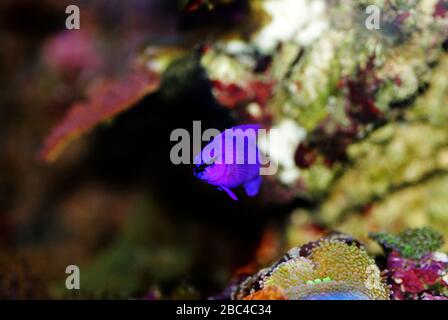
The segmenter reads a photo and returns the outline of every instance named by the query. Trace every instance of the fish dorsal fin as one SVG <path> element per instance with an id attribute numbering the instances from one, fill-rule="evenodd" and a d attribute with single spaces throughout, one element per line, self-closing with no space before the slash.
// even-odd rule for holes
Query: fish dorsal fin
<path id="1" fill-rule="evenodd" d="M 257 195 L 260 189 L 261 183 L 262 183 L 262 179 L 259 175 L 258 177 L 245 184 L 244 183 L 244 188 L 248 196 L 253 197 Z"/>
<path id="2" fill-rule="evenodd" d="M 230 190 L 230 189 L 226 187 L 221 186 L 219 187 L 218 188 L 218 189 L 223 191 L 227 193 L 233 200 L 238 201 L 238 199 L 234 192 Z"/>

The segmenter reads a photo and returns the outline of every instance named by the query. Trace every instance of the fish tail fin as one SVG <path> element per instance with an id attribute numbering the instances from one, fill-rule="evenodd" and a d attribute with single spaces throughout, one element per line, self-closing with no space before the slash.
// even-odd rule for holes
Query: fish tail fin
<path id="1" fill-rule="evenodd" d="M 247 195 L 251 197 L 252 197 L 256 196 L 259 192 L 262 181 L 262 180 L 261 176 L 258 176 L 258 177 L 245 184 L 244 183 L 244 188 Z"/>
<path id="2" fill-rule="evenodd" d="M 232 191 L 228 188 L 222 186 L 221 185 L 218 189 L 223 191 L 227 193 L 233 200 L 238 201 L 238 199 L 234 192 Z"/>

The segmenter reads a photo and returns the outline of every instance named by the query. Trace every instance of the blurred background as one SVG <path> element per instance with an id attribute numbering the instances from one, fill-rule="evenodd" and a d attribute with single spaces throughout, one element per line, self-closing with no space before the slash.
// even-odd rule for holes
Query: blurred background
<path id="1" fill-rule="evenodd" d="M 87 89 L 100 79 L 122 76 L 143 47 L 149 43 L 178 43 L 189 48 L 194 48 L 178 36 L 185 22 L 177 1 L 156 0 L 108 1 L 3 1 L 0 5 L 1 70 L 0 113 L 0 298 L 31 298 L 68 297 L 95 298 L 165 297 L 198 298 L 219 292 L 236 269 L 251 260 L 263 225 L 258 219 L 271 211 L 256 204 L 229 202 L 225 195 L 195 180 L 189 168 L 177 168 L 170 163 L 170 133 L 174 128 L 183 127 L 191 130 L 193 119 L 218 124 L 223 129 L 232 122 L 225 112 L 201 110 L 212 98 L 187 94 L 181 105 L 162 105 L 156 97 L 148 98 L 118 120 L 75 144 L 56 162 L 50 165 L 39 160 L 38 153 L 46 136 L 74 102 L 85 98 Z M 79 265 L 82 276 L 82 291 L 73 293 L 65 289 L 65 267 L 71 264 Z M 65 29 L 65 8 L 73 3 L 81 8 L 81 30 L 72 32 Z"/>

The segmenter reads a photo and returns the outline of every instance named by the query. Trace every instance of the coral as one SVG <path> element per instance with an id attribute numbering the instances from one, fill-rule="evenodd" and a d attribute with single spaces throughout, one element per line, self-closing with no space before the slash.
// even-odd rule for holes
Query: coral
<path id="1" fill-rule="evenodd" d="M 421 300 L 448 300 L 448 297 L 433 295 L 428 293 L 424 293 L 422 296 Z"/>
<path id="2" fill-rule="evenodd" d="M 249 296 L 242 298 L 245 300 L 287 300 L 287 298 L 279 287 L 273 286 L 266 286 L 265 288 L 254 293 L 249 295 Z"/>
<path id="3" fill-rule="evenodd" d="M 439 0 L 436 5 L 436 7 L 434 13 L 434 17 L 437 17 L 444 18 L 448 12 L 448 2 L 445 0 Z"/>
<path id="4" fill-rule="evenodd" d="M 42 49 L 43 61 L 60 74 L 66 77 L 75 77 L 83 74 L 90 73 L 94 70 L 99 69 L 103 63 L 101 55 L 94 37 L 91 33 L 81 31 L 77 32 L 64 31 L 48 40 Z"/>
<path id="5" fill-rule="evenodd" d="M 448 137 L 445 129 L 448 122 L 446 107 L 448 100 L 446 75 L 448 71 L 448 54 L 442 54 L 439 63 L 434 69 L 427 87 L 407 108 L 401 116 L 401 120 L 384 124 L 358 141 L 347 147 L 348 165 L 343 167 L 333 166 L 333 170 L 319 165 L 319 156 L 312 154 L 304 159 L 312 159 L 312 165 L 301 172 L 308 188 L 314 187 L 313 195 L 319 195 L 316 208 L 295 211 L 292 216 L 306 215 L 311 219 L 317 218 L 317 222 L 322 226 L 350 234 L 364 242 L 372 252 L 379 252 L 379 246 L 366 236 L 373 231 L 386 230 L 391 233 L 398 233 L 407 228 L 430 227 L 445 236 L 448 235 L 446 206 L 448 179 L 447 145 Z M 301 238 L 307 225 L 297 219 L 291 219 L 290 246 L 295 246 L 303 242 L 295 240 Z M 317 184 L 312 181 L 322 179 L 322 171 L 332 173 L 333 178 L 326 184 Z M 401 106 L 397 111 L 402 112 Z M 445 243 L 444 250 L 448 248 Z"/>
<path id="6" fill-rule="evenodd" d="M 375 57 L 369 57 L 369 59 L 364 67 L 358 70 L 357 71 L 353 79 L 348 79 L 343 81 L 342 85 L 347 88 L 346 111 L 349 118 L 353 121 L 358 122 L 361 124 L 368 124 L 379 120 L 382 116 L 381 112 L 375 104 L 375 95 L 381 84 L 381 80 L 379 80 L 375 70 Z"/>
<path id="7" fill-rule="evenodd" d="M 392 283 L 393 293 L 393 297 L 400 300 L 407 299 L 419 299 L 425 293 L 430 292 L 434 292 L 439 296 L 446 296 L 448 293 L 446 280 L 448 267 L 448 258 L 445 254 L 436 252 L 427 254 L 418 259 L 410 259 L 402 257 L 399 253 L 394 251 L 389 255 L 387 265 Z"/>
<path id="8" fill-rule="evenodd" d="M 393 235 L 385 233 L 372 233 L 371 237 L 388 250 L 396 250 L 403 258 L 419 259 L 425 254 L 439 249 L 443 244 L 443 236 L 429 228 L 422 228 L 420 229 L 406 230 L 398 235 Z"/>
<path id="9" fill-rule="evenodd" d="M 249 290 L 249 294 L 246 298 L 262 297 L 269 298 L 286 297 L 291 300 L 326 300 L 330 299 L 339 300 L 344 299 L 367 300 L 389 300 L 389 288 L 375 262 L 358 243 L 343 235 L 335 234 L 307 244 L 299 248 L 292 249 L 286 256 L 270 268 L 263 270 L 250 281 L 245 281 L 235 297 L 241 296 L 241 291 Z"/>
<path id="10" fill-rule="evenodd" d="M 76 103 L 70 107 L 65 117 L 52 131 L 47 137 L 40 152 L 40 158 L 49 162 L 55 161 L 65 147 L 71 142 L 92 129 L 97 125 L 111 119 L 120 113 L 131 107 L 146 95 L 158 89 L 160 81 L 159 76 L 144 70 L 132 71 L 127 77 L 120 80 L 110 81 L 106 81 L 92 88 L 87 102 L 81 103 Z"/>
<path id="11" fill-rule="evenodd" d="M 233 297 L 251 299 L 274 299 L 347 300 L 387 299 L 391 297 L 398 300 L 444 300 L 448 298 L 448 257 L 445 253 L 437 252 L 443 242 L 441 236 L 429 228 L 408 229 L 396 236 L 384 233 L 371 234 L 386 250 L 387 258 L 387 270 L 381 272 L 374 260 L 370 257 L 359 243 L 351 238 L 342 234 L 335 233 L 297 248 L 290 250 L 286 256 L 281 259 L 271 267 L 262 270 L 254 276 L 247 279 L 234 288 Z"/>
<path id="12" fill-rule="evenodd" d="M 387 261 L 388 275 L 392 284 L 393 298 L 400 300 L 409 299 L 416 300 L 420 299 L 427 300 L 446 299 L 448 292 L 448 255 L 437 251 L 444 241 L 440 235 L 429 228 L 422 228 L 420 229 L 409 229 L 404 231 L 398 235 L 393 235 L 385 233 L 377 233 L 370 235 L 386 249 L 388 254 Z"/>

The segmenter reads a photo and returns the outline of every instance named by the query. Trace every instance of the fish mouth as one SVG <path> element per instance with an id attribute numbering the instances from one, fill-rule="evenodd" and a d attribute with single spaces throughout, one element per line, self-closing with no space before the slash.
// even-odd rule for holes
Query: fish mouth
<path id="1" fill-rule="evenodd" d="M 202 173 L 205 172 L 206 168 L 210 165 L 207 163 L 200 163 L 202 164 L 198 164 L 194 166 L 193 167 L 193 173 L 196 177 L 197 176 Z"/>
<path id="2" fill-rule="evenodd" d="M 192 170 L 193 171 L 193 175 L 197 178 L 201 180 L 205 180 L 205 174 L 206 166 L 202 165 L 198 165 L 200 166 L 194 166 Z"/>

